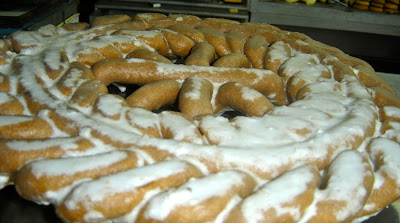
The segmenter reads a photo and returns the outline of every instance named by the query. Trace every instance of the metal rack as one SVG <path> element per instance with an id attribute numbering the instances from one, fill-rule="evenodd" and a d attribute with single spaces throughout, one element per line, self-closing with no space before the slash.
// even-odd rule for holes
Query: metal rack
<path id="1" fill-rule="evenodd" d="M 228 3 L 217 0 L 196 0 L 192 1 L 178 0 L 173 1 L 165 0 L 98 0 L 95 5 L 95 11 L 94 16 L 108 14 L 124 13 L 125 14 L 131 15 L 141 12 L 157 12 L 167 14 L 189 14 L 196 15 L 200 17 L 212 17 L 233 19 L 242 22 L 248 22 L 250 19 L 250 7 L 249 0 L 245 0 L 240 3 Z"/>

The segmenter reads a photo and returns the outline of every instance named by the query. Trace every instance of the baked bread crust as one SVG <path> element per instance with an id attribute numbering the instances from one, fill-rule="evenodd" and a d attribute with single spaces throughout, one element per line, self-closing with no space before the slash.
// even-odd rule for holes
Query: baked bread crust
<path id="1" fill-rule="evenodd" d="M 337 49 L 311 39 L 304 34 L 284 31 L 267 24 L 243 23 L 222 19 L 209 18 L 203 19 L 188 15 L 168 15 L 154 14 L 141 14 L 134 18 L 124 15 L 100 17 L 92 26 L 66 27 L 45 26 L 36 31 L 20 31 L 1 41 L 0 90 L 0 169 L 2 186 L 13 183 L 21 196 L 39 203 L 55 205 L 59 216 L 67 222 L 135 221 L 142 222 L 253 222 L 265 219 L 278 222 L 347 222 L 372 216 L 400 197 L 400 137 L 400 101 L 390 86 L 378 76 L 370 65 Z M 165 105 L 177 103 L 181 112 L 165 110 Z M 234 108 L 242 115 L 228 118 L 223 114 Z M 141 87 L 132 94 L 126 95 L 127 87 L 134 84 Z M 120 95 L 108 94 L 112 85 L 121 90 Z M 188 64 L 178 62 L 188 58 Z"/>

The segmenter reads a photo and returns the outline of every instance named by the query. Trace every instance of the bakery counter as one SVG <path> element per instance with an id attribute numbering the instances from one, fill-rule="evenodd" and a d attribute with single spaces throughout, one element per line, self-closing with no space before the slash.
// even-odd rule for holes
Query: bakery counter
<path id="1" fill-rule="evenodd" d="M 366 11 L 361 11 L 351 8 L 335 6 L 318 3 L 309 6 L 301 3 L 293 3 L 291 4 L 280 1 L 253 0 L 250 7 L 251 13 L 251 22 L 260 22 L 272 24 L 284 30 L 299 32 L 304 33 L 314 39 L 329 45 L 336 47 L 349 54 L 367 61 L 375 67 L 377 71 L 393 73 L 399 73 L 398 67 L 400 61 L 398 54 L 400 50 L 400 14 L 396 15 Z"/>
<path id="2" fill-rule="evenodd" d="M 250 9 L 252 13 L 251 18 L 251 22 L 266 22 L 271 24 L 293 26 L 347 31 L 385 35 L 396 36 L 400 37 L 400 14 L 394 14 L 380 13 L 368 11 L 361 11 L 353 8 L 343 7 L 327 4 L 317 3 L 313 5 L 306 5 L 302 3 L 287 3 L 280 1 L 255 0 L 251 1 Z"/>

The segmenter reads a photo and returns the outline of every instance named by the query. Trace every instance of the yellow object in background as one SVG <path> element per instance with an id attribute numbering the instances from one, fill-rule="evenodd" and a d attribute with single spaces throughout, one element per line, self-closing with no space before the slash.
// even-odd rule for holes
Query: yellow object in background
<path id="1" fill-rule="evenodd" d="M 224 0 L 224 2 L 235 3 L 241 3 L 244 1 L 240 0 Z"/>
<path id="2" fill-rule="evenodd" d="M 57 25 L 59 27 L 60 27 L 65 24 L 70 23 L 75 23 L 79 22 L 79 15 L 81 14 L 77 13 L 73 15 L 68 18 L 64 21 Z"/>
<path id="3" fill-rule="evenodd" d="M 238 13 L 238 9 L 236 8 L 229 8 L 229 13 L 233 14 L 237 14 Z"/>

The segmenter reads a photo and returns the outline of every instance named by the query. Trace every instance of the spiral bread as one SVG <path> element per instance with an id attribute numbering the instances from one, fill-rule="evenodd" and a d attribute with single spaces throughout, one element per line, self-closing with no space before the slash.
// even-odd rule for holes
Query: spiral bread
<path id="1" fill-rule="evenodd" d="M 53 204 L 59 217 L 67 222 L 342 222 L 360 221 L 374 215 L 400 197 L 400 101 L 391 87 L 378 76 L 370 65 L 337 49 L 311 39 L 304 34 L 284 31 L 267 24 L 243 23 L 222 19 L 209 18 L 201 19 L 195 16 L 145 13 L 134 16 L 118 15 L 97 17 L 91 25 L 81 23 L 60 27 L 48 25 L 34 31 L 19 31 L 0 41 L 0 188 L 12 183 L 23 198 L 42 204 Z"/>

